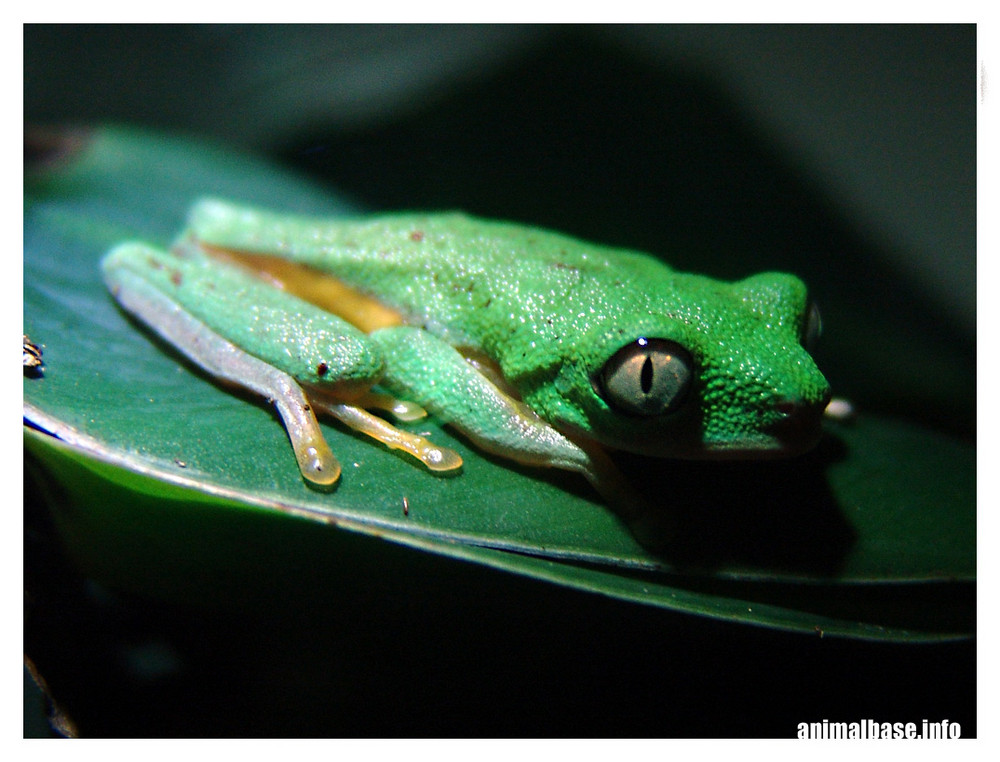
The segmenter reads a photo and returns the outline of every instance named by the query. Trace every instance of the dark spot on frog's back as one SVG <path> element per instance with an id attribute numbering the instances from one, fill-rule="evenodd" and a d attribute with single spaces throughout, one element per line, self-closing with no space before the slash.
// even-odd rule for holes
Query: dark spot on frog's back
<path id="1" fill-rule="evenodd" d="M 411 232 L 409 237 L 411 241 L 421 243 L 424 239 L 424 231 L 416 230 Z"/>
<path id="2" fill-rule="evenodd" d="M 552 263 L 552 267 L 556 269 L 568 271 L 573 273 L 577 273 L 581 270 L 578 266 L 559 261 L 557 261 Z"/>
<path id="3" fill-rule="evenodd" d="M 324 377 L 328 373 L 329 367 L 327 363 L 321 361 L 316 368 L 316 372 L 319 377 Z"/>

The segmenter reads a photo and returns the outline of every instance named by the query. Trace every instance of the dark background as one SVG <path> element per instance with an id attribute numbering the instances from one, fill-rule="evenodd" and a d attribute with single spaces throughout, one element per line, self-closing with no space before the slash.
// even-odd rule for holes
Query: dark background
<path id="1" fill-rule="evenodd" d="M 192 133 L 273 156 L 327 182 L 332 189 L 372 209 L 456 209 L 553 227 L 585 238 L 656 252 L 678 267 L 736 279 L 763 269 L 791 270 L 807 280 L 823 311 L 825 332 L 816 358 L 836 390 L 866 411 L 898 416 L 972 442 L 975 435 L 975 260 L 976 32 L 974 26 L 779 26 L 25 27 L 25 123 L 30 124 L 129 122 Z M 365 624 L 333 634 L 278 632 L 269 617 L 181 609 L 100 589 L 64 566 L 42 508 L 28 506 L 26 582 L 44 606 L 26 605 L 25 649 L 82 735 L 519 735 L 790 736 L 796 722 L 813 720 L 960 721 L 966 736 L 975 733 L 974 644 L 894 645 L 806 638 L 622 604 L 444 561 L 430 567 L 411 550 L 393 549 L 388 560 L 428 580 L 426 599 L 396 600 L 388 590 L 344 600 Z M 26 682 L 26 734 L 45 733 L 40 698 Z M 326 661 L 329 641 L 354 655 L 349 666 Z"/>

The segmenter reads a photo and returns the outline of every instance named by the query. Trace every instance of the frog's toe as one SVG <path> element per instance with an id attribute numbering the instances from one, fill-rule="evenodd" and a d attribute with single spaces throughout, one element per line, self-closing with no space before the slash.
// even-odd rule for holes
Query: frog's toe
<path id="1" fill-rule="evenodd" d="M 295 453 L 302 476 L 310 485 L 318 489 L 325 490 L 332 488 L 339 478 L 341 471 L 339 463 L 322 437 L 317 440 L 309 437 L 305 437 L 292 440 L 293 449 Z"/>
<path id="2" fill-rule="evenodd" d="M 370 413 L 358 406 L 340 403 L 324 403 L 323 408 L 330 414 L 352 429 L 378 440 L 391 449 L 398 449 L 421 461 L 430 470 L 436 472 L 446 472 L 458 470 L 462 465 L 462 458 L 454 450 L 438 446 L 423 437 L 398 429 L 383 419 Z M 422 408 L 416 408 L 422 412 Z"/>
<path id="3" fill-rule="evenodd" d="M 448 448 L 440 447 L 421 437 L 414 437 L 417 451 L 413 453 L 429 470 L 437 472 L 445 472 L 457 470 L 462 466 L 462 458 L 458 453 Z"/>
<path id="4" fill-rule="evenodd" d="M 427 416 L 427 410 L 416 404 L 385 393 L 369 390 L 354 402 L 359 408 L 379 410 L 388 413 L 397 421 L 409 422 L 421 419 Z"/>

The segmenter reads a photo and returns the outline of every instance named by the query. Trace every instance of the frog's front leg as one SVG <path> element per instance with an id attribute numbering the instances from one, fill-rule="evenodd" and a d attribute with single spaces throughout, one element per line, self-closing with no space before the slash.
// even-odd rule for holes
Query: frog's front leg
<path id="1" fill-rule="evenodd" d="M 369 336 L 379 347 L 386 363 L 386 371 L 380 384 L 401 397 L 416 400 L 429 411 L 456 429 L 483 450 L 527 465 L 558 468 L 582 473 L 615 508 L 626 514 L 632 514 L 640 501 L 625 479 L 602 450 L 595 446 L 574 442 L 538 416 L 525 404 L 507 393 L 471 363 L 455 348 L 425 331 L 414 327 L 396 326 L 375 331 Z"/>
<path id="2" fill-rule="evenodd" d="M 402 449 L 437 471 L 459 468 L 462 459 L 454 452 L 436 447 L 422 438 L 396 429 L 363 408 L 383 409 L 405 421 L 425 415 L 420 408 L 369 389 L 382 373 L 383 362 L 365 335 L 341 319 L 279 290 L 235 267 L 191 255 L 178 257 L 137 242 L 116 247 L 102 262 L 105 281 L 118 303 L 214 378 L 257 393 L 272 402 L 283 421 L 304 478 L 316 487 L 327 488 L 336 483 L 341 469 L 318 427 L 313 408 L 327 411 L 353 429 L 374 437 L 391 448 Z"/>

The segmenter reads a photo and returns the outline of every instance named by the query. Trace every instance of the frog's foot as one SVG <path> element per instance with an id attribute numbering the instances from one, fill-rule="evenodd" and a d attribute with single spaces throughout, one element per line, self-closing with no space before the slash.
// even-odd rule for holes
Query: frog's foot
<path id="1" fill-rule="evenodd" d="M 426 412 L 418 406 L 380 393 L 368 392 L 358 400 L 359 405 L 336 402 L 314 394 L 313 403 L 316 408 L 336 418 L 353 430 L 378 440 L 391 449 L 399 449 L 420 461 L 430 470 L 436 472 L 454 471 L 462 467 L 462 458 L 454 450 L 438 446 L 423 437 L 398 429 L 386 421 L 359 406 L 364 405 L 387 410 L 401 420 L 413 420 L 425 416 Z"/>
<path id="2" fill-rule="evenodd" d="M 333 486 L 340 477 L 341 467 L 323 437 L 311 406 L 306 399 L 302 390 L 292 377 L 288 376 L 267 392 L 283 421 L 303 478 L 319 489 L 327 489 Z"/>

